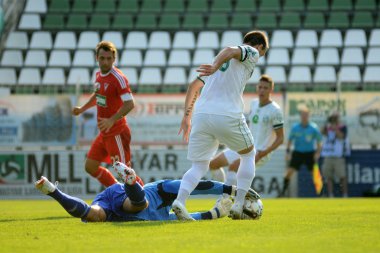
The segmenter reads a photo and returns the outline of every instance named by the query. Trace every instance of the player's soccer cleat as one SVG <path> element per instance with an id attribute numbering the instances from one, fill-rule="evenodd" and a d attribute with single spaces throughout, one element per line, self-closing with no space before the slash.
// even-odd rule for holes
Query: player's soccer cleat
<path id="1" fill-rule="evenodd" d="M 255 191 L 251 188 L 250 188 L 247 193 L 246 198 L 259 199 L 261 199 L 260 195 Z"/>
<path id="2" fill-rule="evenodd" d="M 211 211 L 213 218 L 221 218 L 226 216 L 229 215 L 233 203 L 232 200 L 229 198 L 221 198 L 220 200 L 219 198 L 214 207 Z M 214 217 L 214 213 L 215 215 L 217 217 Z"/>
<path id="3" fill-rule="evenodd" d="M 230 212 L 229 217 L 233 219 L 241 219 L 241 218 L 243 211 L 243 206 L 237 202 L 235 202 L 232 206 Z"/>
<path id="4" fill-rule="evenodd" d="M 177 199 L 173 201 L 172 208 L 172 209 L 176 216 L 177 216 L 178 220 L 187 221 L 194 221 L 195 219 L 191 217 L 187 210 L 186 209 L 184 205 L 182 205 Z"/>
<path id="5" fill-rule="evenodd" d="M 57 182 L 54 184 L 49 181 L 46 177 L 42 176 L 41 176 L 40 180 L 36 181 L 35 184 L 36 189 L 40 190 L 42 193 L 47 194 L 54 192 L 56 189 L 57 184 L 58 186 L 58 182 Z"/>
<path id="6" fill-rule="evenodd" d="M 134 170 L 126 165 L 120 162 L 115 162 L 113 165 L 113 167 L 118 176 L 118 178 L 124 182 L 129 185 L 134 185 L 136 182 L 136 174 Z"/>

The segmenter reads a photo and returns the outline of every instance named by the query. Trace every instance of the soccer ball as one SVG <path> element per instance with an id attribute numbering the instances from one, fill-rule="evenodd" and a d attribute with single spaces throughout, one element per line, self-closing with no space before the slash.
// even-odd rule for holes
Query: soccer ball
<path id="1" fill-rule="evenodd" d="M 254 220 L 260 219 L 263 213 L 263 204 L 261 200 L 259 199 L 246 198 L 244 204 L 243 209 L 243 213 L 242 218 L 245 219 L 256 219 Z"/>

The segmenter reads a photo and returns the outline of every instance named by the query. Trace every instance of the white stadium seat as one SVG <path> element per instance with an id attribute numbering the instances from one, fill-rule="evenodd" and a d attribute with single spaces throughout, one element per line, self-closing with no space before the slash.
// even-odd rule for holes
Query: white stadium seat
<path id="1" fill-rule="evenodd" d="M 24 65 L 28 67 L 45 67 L 47 64 L 47 60 L 46 51 L 44 50 L 29 50 L 26 55 Z"/>
<path id="2" fill-rule="evenodd" d="M 42 84 L 47 85 L 64 85 L 65 83 L 65 79 L 64 70 L 61 68 L 46 68 L 43 76 L 42 83 Z"/>
<path id="3" fill-rule="evenodd" d="M 18 28 L 21 30 L 40 30 L 41 28 L 41 22 L 40 15 L 36 14 L 22 14 L 19 24 Z"/>
<path id="4" fill-rule="evenodd" d="M 52 50 L 50 56 L 48 64 L 51 67 L 70 67 L 71 63 L 71 59 L 70 52 L 67 50 Z"/>
<path id="5" fill-rule="evenodd" d="M 340 81 L 343 83 L 360 83 L 361 81 L 361 76 L 359 67 L 355 66 L 342 66 L 340 70 Z"/>
<path id="6" fill-rule="evenodd" d="M 215 56 L 214 51 L 210 49 L 199 49 L 195 51 L 192 64 L 194 66 L 198 66 L 202 64 L 205 64 L 212 63 Z"/>
<path id="7" fill-rule="evenodd" d="M 120 69 L 124 74 L 127 78 L 130 86 L 136 86 L 138 81 L 138 75 L 137 70 L 138 69 L 129 67 L 127 68 L 120 68 Z"/>
<path id="8" fill-rule="evenodd" d="M 168 63 L 169 66 L 189 66 L 191 65 L 191 61 L 190 54 L 189 50 L 179 49 L 171 50 L 170 53 Z"/>
<path id="9" fill-rule="evenodd" d="M 202 48 L 209 49 L 207 48 L 214 49 L 219 49 L 219 40 L 218 35 L 216 32 L 210 31 L 203 31 L 198 34 L 198 35 L 196 47 L 198 48 Z"/>
<path id="10" fill-rule="evenodd" d="M 314 75 L 314 80 L 313 78 L 314 83 L 335 83 L 337 78 L 336 76 L 336 72 L 333 66 L 317 66 Z"/>
<path id="11" fill-rule="evenodd" d="M 115 31 L 105 31 L 102 37 L 102 41 L 111 41 L 115 46 L 118 50 L 123 48 L 124 42 L 123 37 L 121 32 Z"/>
<path id="12" fill-rule="evenodd" d="M 377 82 L 375 83 L 380 83 L 380 77 L 379 72 L 380 74 L 380 66 L 367 66 L 365 69 L 363 79 L 364 82 L 368 83 Z"/>
<path id="13" fill-rule="evenodd" d="M 271 67 L 267 67 L 264 73 L 272 77 L 276 84 L 277 83 L 281 83 L 283 84 L 287 82 L 287 79 L 284 67 L 280 66 L 269 66 Z"/>
<path id="14" fill-rule="evenodd" d="M 176 49 L 194 49 L 195 47 L 195 37 L 193 32 L 185 31 L 180 31 L 175 33 L 173 41 L 173 48 Z"/>
<path id="15" fill-rule="evenodd" d="M 78 67 L 91 67 L 95 66 L 96 61 L 95 60 L 94 51 L 92 50 L 76 50 L 74 55 L 73 64 L 71 65 Z"/>
<path id="16" fill-rule="evenodd" d="M 311 48 L 296 48 L 293 52 L 292 60 L 292 64 L 295 65 L 313 65 L 314 63 L 314 56 L 313 52 Z"/>
<path id="17" fill-rule="evenodd" d="M 221 48 L 224 48 L 228 46 L 232 46 L 241 45 L 243 42 L 243 37 L 241 32 L 239 31 L 227 31 L 223 32 L 220 45 Z"/>
<path id="18" fill-rule="evenodd" d="M 13 85 L 15 85 L 17 82 L 16 70 L 13 68 L 0 68 L 0 76 L 1 76 L 0 80 L 0 84 Z"/>
<path id="19" fill-rule="evenodd" d="M 287 30 L 275 30 L 272 35 L 271 38 L 272 38 L 271 41 L 270 46 L 274 48 L 278 47 L 287 48 L 291 48 L 294 46 L 293 37 L 291 31 Z"/>
<path id="20" fill-rule="evenodd" d="M 317 32 L 314 30 L 299 30 L 297 34 L 296 41 L 296 47 L 309 47 L 314 48 L 318 47 L 318 41 Z"/>
<path id="21" fill-rule="evenodd" d="M 27 34 L 28 33 L 24 32 L 14 31 L 9 34 L 7 39 L 6 41 L 5 48 L 10 49 L 27 49 L 29 45 Z"/>
<path id="22" fill-rule="evenodd" d="M 2 55 L 1 64 L 1 66 L 20 67 L 23 65 L 23 59 L 22 52 L 19 50 L 5 50 Z"/>
<path id="23" fill-rule="evenodd" d="M 150 49 L 166 49 L 166 50 L 171 48 L 171 42 L 169 32 L 163 31 L 155 31 L 150 34 L 150 35 L 148 47 Z"/>
<path id="24" fill-rule="evenodd" d="M 376 48 L 371 47 L 367 52 L 366 64 L 371 65 L 380 65 L 380 47 L 376 47 Z"/>
<path id="25" fill-rule="evenodd" d="M 341 31 L 334 29 L 331 29 L 327 30 L 323 30 L 321 35 L 320 42 L 320 47 L 342 47 L 343 45 L 343 41 Z"/>
<path id="26" fill-rule="evenodd" d="M 288 83 L 310 83 L 312 79 L 311 76 L 311 72 L 309 67 L 303 66 L 295 66 L 290 69 L 289 77 L 288 81 L 290 82 Z"/>
<path id="27" fill-rule="evenodd" d="M 129 32 L 127 35 L 125 44 L 125 48 L 130 49 L 143 49 L 145 50 L 147 48 L 148 44 L 147 34 L 145 32 L 137 31 L 132 31 L 134 32 Z"/>
<path id="28" fill-rule="evenodd" d="M 43 49 L 50 50 L 53 46 L 52 36 L 50 32 L 41 31 L 37 31 L 32 34 L 30 45 L 31 50 L 32 49 Z"/>
<path id="29" fill-rule="evenodd" d="M 347 30 L 346 33 L 344 41 L 344 46 L 347 47 L 366 47 L 367 45 L 367 40 L 365 32 L 363 29 L 349 29 L 351 30 Z"/>
<path id="30" fill-rule="evenodd" d="M 380 29 L 373 29 L 371 32 L 369 40 L 369 46 L 380 46 Z"/>
<path id="31" fill-rule="evenodd" d="M 46 0 L 27 0 L 26 5 L 24 11 L 26 13 L 46 13 L 47 11 L 47 7 Z"/>
<path id="32" fill-rule="evenodd" d="M 320 48 L 318 52 L 317 59 L 317 65 L 338 65 L 340 62 L 340 60 L 337 48 Z"/>
<path id="33" fill-rule="evenodd" d="M 283 48 L 274 48 L 270 50 L 269 51 L 267 58 L 267 64 L 270 65 L 289 65 L 290 63 L 289 54 L 287 49 Z"/>
<path id="34" fill-rule="evenodd" d="M 141 51 L 139 50 L 130 49 L 130 50 L 127 49 L 123 51 L 121 57 L 119 64 L 121 66 L 135 66 L 139 67 L 142 66 L 143 62 L 142 55 Z"/>
<path id="35" fill-rule="evenodd" d="M 181 67 L 170 67 L 166 69 L 163 82 L 165 86 L 166 85 L 183 85 L 187 83 L 186 81 L 187 81 L 185 69 Z"/>
<path id="36" fill-rule="evenodd" d="M 18 79 L 18 84 L 21 85 L 40 85 L 41 83 L 41 74 L 39 69 L 37 68 L 22 68 Z"/>
<path id="37" fill-rule="evenodd" d="M 54 44 L 54 48 L 57 49 L 76 49 L 77 47 L 77 42 L 75 33 L 70 31 L 61 31 L 57 33 Z"/>
<path id="38" fill-rule="evenodd" d="M 344 48 L 342 55 L 341 65 L 355 65 L 359 64 L 360 65 L 364 64 L 364 59 L 363 52 L 361 48 Z"/>
<path id="39" fill-rule="evenodd" d="M 144 64 L 142 65 L 147 66 L 158 66 L 162 67 L 166 65 L 166 59 L 165 52 L 162 50 L 155 50 L 151 49 L 153 50 L 147 50 L 146 55 L 145 53 Z"/>
<path id="40" fill-rule="evenodd" d="M 161 72 L 159 68 L 143 68 L 140 75 L 139 81 L 139 85 L 160 85 L 162 82 L 162 77 Z"/>
<path id="41" fill-rule="evenodd" d="M 96 46 L 100 41 L 100 38 L 98 32 L 90 31 L 84 31 L 86 32 L 81 32 L 79 36 L 78 44 L 77 48 L 80 49 L 90 49 L 94 50 Z"/>
<path id="42" fill-rule="evenodd" d="M 67 84 L 72 85 L 76 85 L 77 83 L 81 85 L 86 85 L 90 84 L 90 74 L 88 68 L 71 68 L 68 76 L 67 83 Z"/>

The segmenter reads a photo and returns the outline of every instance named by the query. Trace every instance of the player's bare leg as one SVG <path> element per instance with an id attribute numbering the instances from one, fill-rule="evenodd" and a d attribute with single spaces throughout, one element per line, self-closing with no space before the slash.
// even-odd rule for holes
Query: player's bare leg
<path id="1" fill-rule="evenodd" d="M 289 167 L 286 172 L 284 178 L 283 188 L 281 193 L 280 193 L 279 197 L 285 197 L 286 193 L 290 183 L 290 180 L 292 176 L 295 172 L 295 169 L 294 169 L 290 167 Z"/>

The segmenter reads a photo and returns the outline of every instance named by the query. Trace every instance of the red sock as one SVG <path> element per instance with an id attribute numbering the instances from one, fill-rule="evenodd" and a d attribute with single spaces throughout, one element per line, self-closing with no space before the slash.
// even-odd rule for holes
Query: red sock
<path id="1" fill-rule="evenodd" d="M 98 169 L 92 176 L 96 178 L 100 183 L 106 187 L 108 187 L 116 183 L 117 183 L 117 181 L 110 171 L 107 169 L 103 167 L 99 166 Z"/>
<path id="2" fill-rule="evenodd" d="M 138 176 L 136 176 L 136 182 L 137 182 L 142 186 L 144 186 L 144 183 L 142 179 Z"/>

